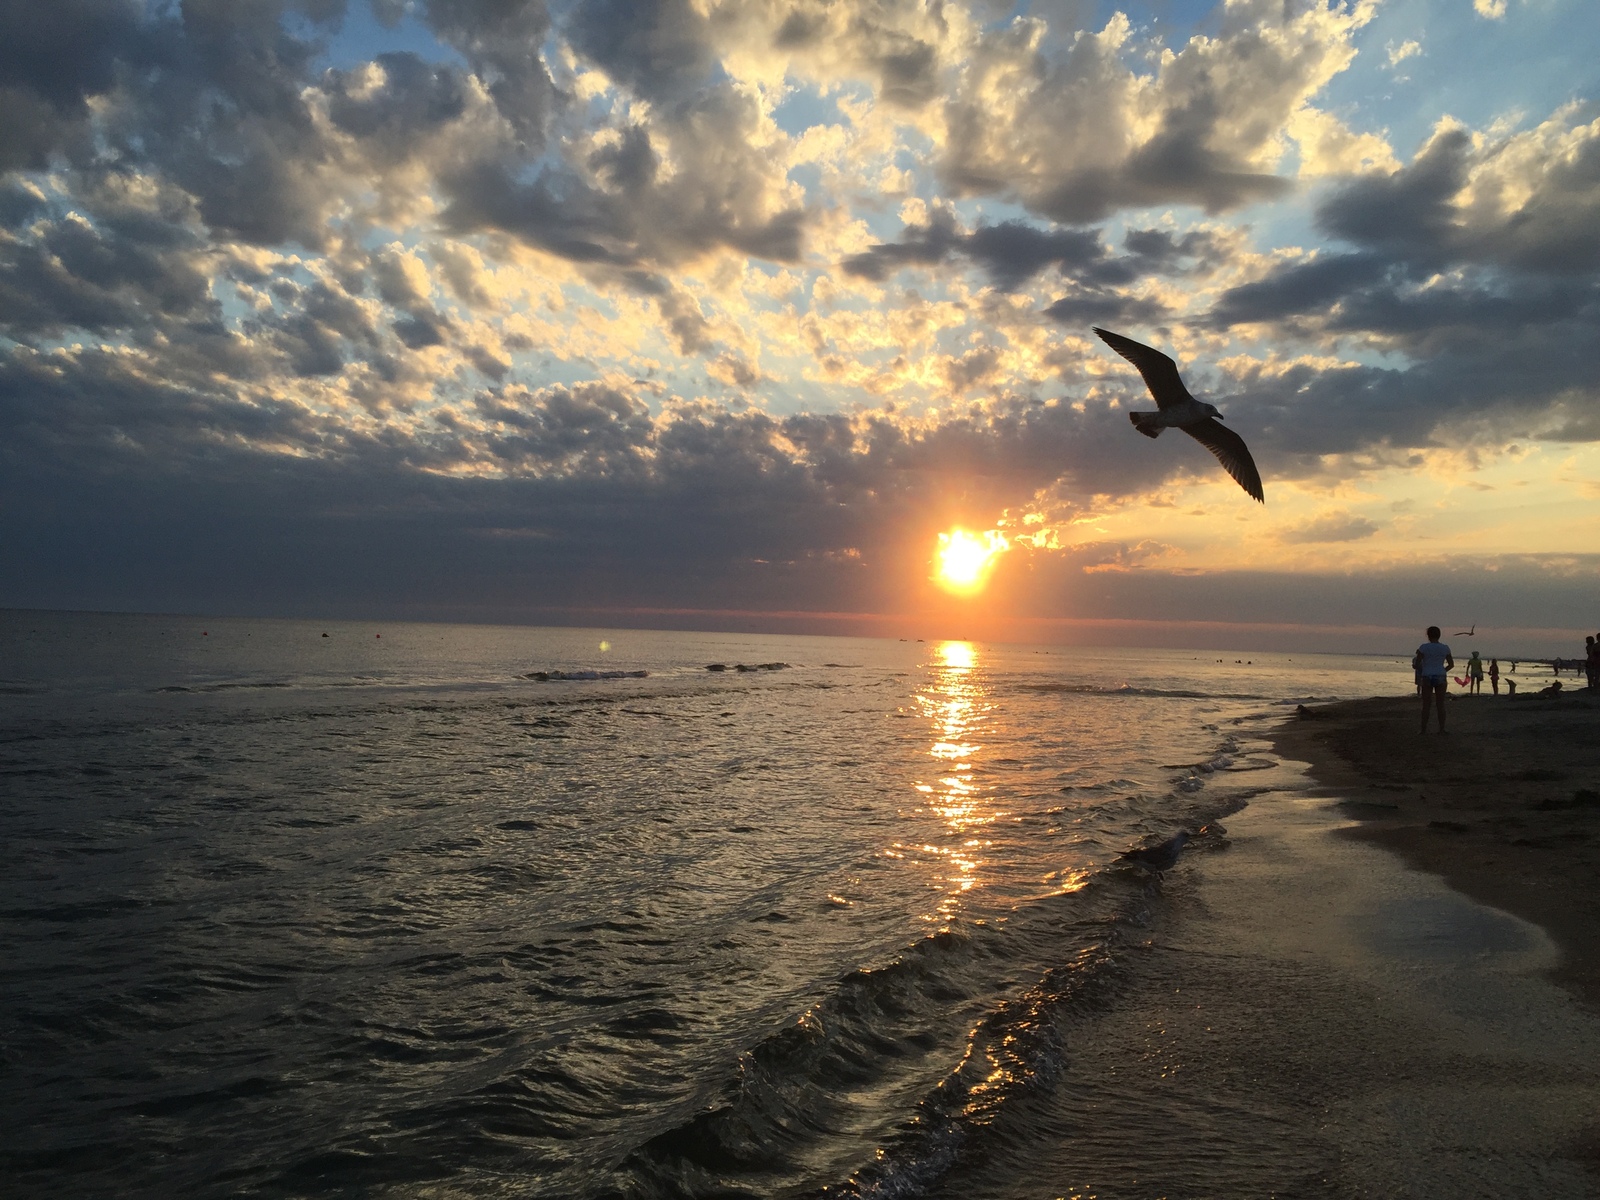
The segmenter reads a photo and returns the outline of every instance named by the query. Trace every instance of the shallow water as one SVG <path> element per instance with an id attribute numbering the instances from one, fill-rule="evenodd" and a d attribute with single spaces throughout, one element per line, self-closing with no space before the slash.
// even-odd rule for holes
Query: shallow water
<path id="1" fill-rule="evenodd" d="M 1299 701 L 1408 689 L 1410 668 L 1394 660 L 613 631 L 106 616 L 0 612 L 0 973 L 2 1169 L 23 1191 L 36 1194 L 693 1196 L 918 1193 L 936 1184 L 980 1131 L 1061 1062 L 1061 1007 L 1115 1001 L 1115 949 L 1150 920 L 1161 890 L 1112 860 L 1128 845 L 1231 812 L 1266 778 L 1236 736 Z M 648 672 L 644 677 L 535 680 L 538 672 Z"/>

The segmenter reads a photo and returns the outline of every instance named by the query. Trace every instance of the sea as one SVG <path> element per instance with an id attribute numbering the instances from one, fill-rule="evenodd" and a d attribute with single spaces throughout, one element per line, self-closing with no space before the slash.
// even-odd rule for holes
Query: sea
<path id="1" fill-rule="evenodd" d="M 1160 922 L 1164 884 L 1117 855 L 1189 828 L 1202 854 L 1228 814 L 1283 781 L 1261 735 L 1300 703 L 1411 690 L 1410 664 L 1397 658 L 614 630 L 0 611 L 0 1172 L 10 1196 L 891 1197 L 935 1195 L 956 1167 L 986 1195 L 1008 1196 L 1007 1166 L 1053 1132 L 1020 1097 L 1048 1088 L 1071 1053 L 1078 1005 L 1114 1002 L 1119 956 Z"/>

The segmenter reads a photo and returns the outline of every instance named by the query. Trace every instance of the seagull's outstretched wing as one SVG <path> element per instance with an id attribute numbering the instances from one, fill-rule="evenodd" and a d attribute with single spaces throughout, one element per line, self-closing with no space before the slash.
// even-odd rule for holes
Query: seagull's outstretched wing
<path id="1" fill-rule="evenodd" d="M 1192 399 L 1181 381 L 1175 360 L 1150 347 L 1121 335 L 1096 327 L 1092 330 L 1114 350 L 1137 368 L 1158 406 L 1163 409 Z"/>
<path id="2" fill-rule="evenodd" d="M 1201 421 L 1180 427 L 1211 451 L 1225 469 L 1253 499 L 1264 503 L 1263 487 L 1258 470 L 1246 445 L 1240 436 L 1214 419 L 1208 417 Z"/>

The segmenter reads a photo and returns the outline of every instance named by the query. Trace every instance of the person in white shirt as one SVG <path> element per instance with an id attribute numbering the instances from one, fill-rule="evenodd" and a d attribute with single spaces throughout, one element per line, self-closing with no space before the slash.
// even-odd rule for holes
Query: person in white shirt
<path id="1" fill-rule="evenodd" d="M 1414 656 L 1413 665 L 1421 679 L 1422 710 L 1421 721 L 1421 732 L 1426 733 L 1430 710 L 1437 703 L 1439 733 L 1445 732 L 1445 703 L 1448 685 L 1448 673 L 1455 665 L 1450 648 L 1438 640 L 1442 634 L 1438 627 L 1429 627 L 1426 632 L 1428 641 L 1419 646 Z"/>

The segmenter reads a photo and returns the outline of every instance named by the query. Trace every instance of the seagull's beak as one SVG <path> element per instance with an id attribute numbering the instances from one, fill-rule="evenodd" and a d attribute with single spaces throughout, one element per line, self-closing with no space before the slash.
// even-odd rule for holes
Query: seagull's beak
<path id="1" fill-rule="evenodd" d="M 1216 415 L 1217 420 L 1225 420 L 1224 416 L 1219 411 Z"/>

